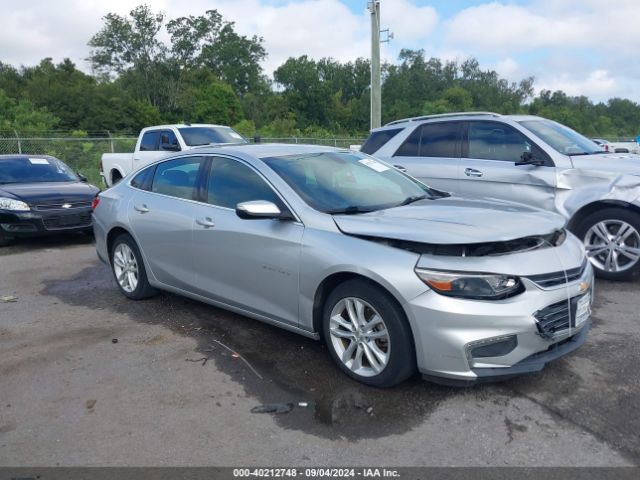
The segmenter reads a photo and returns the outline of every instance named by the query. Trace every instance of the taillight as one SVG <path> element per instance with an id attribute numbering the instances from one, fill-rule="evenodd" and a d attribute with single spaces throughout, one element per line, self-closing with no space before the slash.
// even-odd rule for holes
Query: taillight
<path id="1" fill-rule="evenodd" d="M 605 146 L 605 151 L 607 151 L 608 153 L 609 149 L 609 145 L 606 145 L 605 143 L 604 148 Z"/>
<path id="2" fill-rule="evenodd" d="M 101 197 L 97 196 L 93 199 L 92 204 L 92 210 L 95 211 L 100 202 L 100 198 Z"/>

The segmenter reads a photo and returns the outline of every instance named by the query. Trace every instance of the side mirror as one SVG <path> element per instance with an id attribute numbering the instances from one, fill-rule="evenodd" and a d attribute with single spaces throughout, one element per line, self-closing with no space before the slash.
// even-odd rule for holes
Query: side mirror
<path id="1" fill-rule="evenodd" d="M 236 214 L 243 219 L 288 219 L 292 218 L 289 212 L 282 212 L 278 206 L 271 202 L 260 200 L 248 201 L 237 204 L 236 209 Z"/>
<path id="2" fill-rule="evenodd" d="M 85 183 L 89 182 L 88 181 L 87 177 L 80 173 L 81 172 L 76 172 L 77 175 L 81 182 Z"/>
<path id="3" fill-rule="evenodd" d="M 160 148 L 164 151 L 169 151 L 176 152 L 181 151 L 181 149 L 179 145 L 173 144 L 161 144 Z"/>
<path id="4" fill-rule="evenodd" d="M 546 164 L 544 160 L 536 158 L 533 155 L 530 151 L 526 151 L 521 155 L 521 159 L 519 162 L 515 162 L 516 167 L 517 166 L 529 165 L 536 166 L 543 166 Z"/>

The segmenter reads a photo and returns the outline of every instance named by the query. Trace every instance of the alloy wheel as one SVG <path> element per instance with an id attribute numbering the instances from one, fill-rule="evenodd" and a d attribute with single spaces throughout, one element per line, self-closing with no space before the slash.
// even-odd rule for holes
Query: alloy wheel
<path id="1" fill-rule="evenodd" d="M 354 297 L 348 297 L 340 300 L 333 308 L 330 315 L 329 329 L 331 337 L 331 343 L 337 355 L 344 365 L 357 375 L 368 377 L 380 374 L 389 362 L 391 345 L 389 333 L 382 317 L 370 304 L 361 299 Z"/>
<path id="2" fill-rule="evenodd" d="M 593 225 L 586 233 L 584 239 L 584 245 L 588 256 L 594 266 L 602 271 L 609 272 L 623 272 L 634 268 L 640 259 L 640 233 L 630 224 L 621 220 L 611 220 L 601 221 Z"/>
<path id="3" fill-rule="evenodd" d="M 113 267 L 116 279 L 123 290 L 128 293 L 135 291 L 138 285 L 139 275 L 138 264 L 133 250 L 126 243 L 121 243 L 116 246 L 113 255 Z"/>

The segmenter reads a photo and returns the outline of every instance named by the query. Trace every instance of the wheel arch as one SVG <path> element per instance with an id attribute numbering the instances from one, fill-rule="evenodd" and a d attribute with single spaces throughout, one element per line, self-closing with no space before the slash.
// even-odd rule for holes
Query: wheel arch
<path id="1" fill-rule="evenodd" d="M 113 186 L 114 185 L 124 177 L 123 173 L 121 172 L 119 168 L 115 167 L 111 169 L 110 174 L 111 185 Z M 116 179 L 116 174 L 118 178 Z"/>
<path id="2" fill-rule="evenodd" d="M 133 238 L 130 232 L 126 229 L 120 226 L 116 226 L 111 229 L 108 233 L 106 238 L 107 252 L 109 256 L 109 262 L 111 262 L 111 253 L 114 241 L 119 235 L 124 233 L 129 235 Z"/>
<path id="3" fill-rule="evenodd" d="M 349 280 L 358 279 L 368 283 L 384 291 L 400 309 L 404 313 L 406 321 L 408 322 L 413 341 L 413 328 L 406 310 L 393 292 L 388 288 L 379 282 L 367 276 L 358 273 L 346 271 L 332 273 L 321 281 L 316 290 L 314 296 L 312 316 L 313 326 L 313 330 L 319 334 L 322 339 L 324 335 L 322 325 L 323 318 L 322 317 L 324 305 L 331 292 L 339 285 Z"/>
<path id="4" fill-rule="evenodd" d="M 575 232 L 585 219 L 589 216 L 601 210 L 613 208 L 628 209 L 632 211 L 640 216 L 640 207 L 631 203 L 619 200 L 599 200 L 585 205 L 575 212 L 567 224 L 570 231 Z"/>

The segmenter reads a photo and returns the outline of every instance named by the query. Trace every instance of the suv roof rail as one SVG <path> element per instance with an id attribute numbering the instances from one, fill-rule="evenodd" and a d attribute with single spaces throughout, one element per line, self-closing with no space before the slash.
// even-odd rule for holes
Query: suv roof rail
<path id="1" fill-rule="evenodd" d="M 456 112 L 454 113 L 450 113 L 427 115 L 423 116 L 413 117 L 402 119 L 387 123 L 383 126 L 388 126 L 406 122 L 420 121 L 435 118 L 457 117 L 462 116 L 487 116 L 500 117 L 501 115 L 497 113 L 493 112 Z"/>

